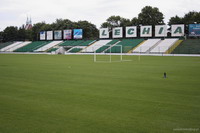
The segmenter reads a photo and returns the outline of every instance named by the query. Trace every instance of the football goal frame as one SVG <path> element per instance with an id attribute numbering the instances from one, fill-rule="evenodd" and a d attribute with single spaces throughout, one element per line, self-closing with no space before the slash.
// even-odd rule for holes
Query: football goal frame
<path id="1" fill-rule="evenodd" d="M 100 53 L 95 52 L 97 51 L 97 48 L 94 48 L 93 52 L 94 50 L 93 61 L 96 62 L 111 62 L 109 63 L 114 62 L 118 62 L 129 61 L 133 61 L 131 60 L 124 60 L 123 58 L 124 54 L 123 53 L 123 49 L 122 45 L 113 45 L 115 46 L 111 45 L 105 45 L 109 47 L 108 48 L 104 50 Z M 113 48 L 117 48 L 120 50 L 116 53 L 112 53 L 112 49 L 115 49 Z M 101 60 L 99 60 L 98 56 L 106 56 L 105 59 Z M 115 57 L 118 56 L 117 58 Z"/>

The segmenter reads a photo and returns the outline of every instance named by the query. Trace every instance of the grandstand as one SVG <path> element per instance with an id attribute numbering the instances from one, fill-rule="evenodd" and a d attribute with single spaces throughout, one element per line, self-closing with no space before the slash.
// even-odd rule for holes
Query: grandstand
<path id="1" fill-rule="evenodd" d="M 88 40 L 84 41 L 84 42 L 79 44 L 79 46 L 88 46 L 95 42 L 97 40 Z"/>
<path id="2" fill-rule="evenodd" d="M 173 54 L 200 54 L 200 39 L 189 39 L 185 40 L 177 47 L 175 49 L 172 53 Z"/>
<path id="3" fill-rule="evenodd" d="M 20 42 L 13 42 L 1 43 L 0 46 L 0 51 L 3 52 L 50 52 L 57 51 L 60 47 L 64 47 L 65 51 L 68 53 L 75 53 L 79 52 L 88 53 L 93 53 L 94 51 L 97 53 L 121 53 L 121 47 L 114 47 L 117 46 L 122 46 L 122 53 L 132 53 L 161 54 L 159 53 L 166 54 L 200 54 L 200 40 L 198 39 L 194 39 L 180 40 L 177 38 L 169 38 L 162 40 L 159 38 L 155 38 L 157 39 L 146 39 L 148 40 L 140 39 L 125 39 L 101 40 L 98 41 L 94 40 L 78 40 L 58 41 L 38 41 L 32 42 L 28 41 L 24 42 L 18 41 Z"/>
<path id="4" fill-rule="evenodd" d="M 14 47 L 22 43 L 20 40 L 19 42 L 15 42 L 5 47 L 0 50 L 1 52 L 5 52 L 13 47 Z"/>
<path id="5" fill-rule="evenodd" d="M 88 46 L 96 41 L 97 40 L 67 40 L 69 41 L 65 41 L 62 43 L 58 45 L 64 47 L 67 53 L 76 53 L 81 51 L 79 50 L 81 50 Z"/>
<path id="6" fill-rule="evenodd" d="M 103 52 L 113 45 L 114 45 L 120 42 L 119 40 L 113 40 L 109 42 L 105 45 L 96 50 L 96 53 L 100 53 Z"/>
<path id="7" fill-rule="evenodd" d="M 48 52 L 52 52 L 57 50 L 59 48 L 52 48 L 48 50 L 46 51 Z"/>
<path id="8" fill-rule="evenodd" d="M 178 39 L 167 39 L 160 41 L 157 45 L 153 45 L 155 46 L 148 52 L 153 53 L 164 53 L 177 42 L 175 41 L 178 41 Z"/>
<path id="9" fill-rule="evenodd" d="M 77 40 L 79 41 L 72 40 L 68 40 L 70 41 L 65 41 L 62 43 L 58 45 L 61 46 L 76 46 L 84 42 L 83 40 Z"/>
<path id="10" fill-rule="evenodd" d="M 176 42 L 176 43 L 168 49 L 165 53 L 166 54 L 171 54 L 177 46 L 179 46 L 183 41 L 184 40 L 179 40 L 177 41 Z"/>
<path id="11" fill-rule="evenodd" d="M 58 45 L 61 46 L 87 46 L 94 42 L 96 40 L 86 40 L 88 41 L 82 40 L 68 40 L 70 41 L 65 41 L 62 43 Z"/>
<path id="12" fill-rule="evenodd" d="M 15 50 L 25 46 L 31 43 L 31 41 L 26 41 L 24 42 L 14 46 L 9 49 L 5 50 L 8 52 L 12 52 L 15 51 Z"/>
<path id="13" fill-rule="evenodd" d="M 42 47 L 47 44 L 51 42 L 52 41 L 36 41 L 34 42 L 33 42 L 25 46 L 15 50 L 14 52 L 33 52 L 35 50 L 40 48 L 41 47 Z"/>
<path id="14" fill-rule="evenodd" d="M 76 47 L 74 48 L 73 48 L 66 52 L 72 53 L 76 53 L 79 52 L 84 48 Z"/>
<path id="15" fill-rule="evenodd" d="M 112 41 L 113 40 L 100 40 L 91 45 L 82 50 L 82 52 L 91 53 L 95 51 L 101 47 Z"/>
<path id="16" fill-rule="evenodd" d="M 46 51 L 51 48 L 63 42 L 64 41 L 52 41 L 52 42 L 47 44 L 40 48 L 35 50 L 35 52 L 42 52 Z"/>
<path id="17" fill-rule="evenodd" d="M 137 47 L 131 52 L 135 53 L 145 53 L 155 45 L 159 43 L 161 40 L 162 39 L 149 39 L 145 41 L 143 42 L 145 43 L 143 43 Z"/>
<path id="18" fill-rule="evenodd" d="M 123 39 L 122 41 L 116 44 L 116 46 L 119 45 L 123 46 L 122 47 L 122 53 L 127 53 L 132 49 L 138 45 L 145 40 L 143 39 Z M 114 53 L 120 53 L 121 52 L 121 48 L 120 47 L 116 47 L 112 48 L 112 46 L 110 51 L 110 48 L 105 51 L 107 53 L 111 53 L 109 52 Z"/>
<path id="19" fill-rule="evenodd" d="M 4 43 L 0 43 L 0 49 L 1 49 L 7 46 L 12 44 L 14 42 L 6 42 Z"/>

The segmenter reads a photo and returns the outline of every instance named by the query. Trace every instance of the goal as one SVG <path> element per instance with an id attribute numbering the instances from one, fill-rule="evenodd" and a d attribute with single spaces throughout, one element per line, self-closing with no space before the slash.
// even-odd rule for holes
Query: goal
<path id="1" fill-rule="evenodd" d="M 123 53 L 122 45 L 113 45 L 115 46 L 110 45 L 106 45 L 99 48 L 95 48 L 94 46 L 94 59 L 93 57 L 94 62 L 122 62 L 123 60 L 123 55 L 122 51 Z"/>

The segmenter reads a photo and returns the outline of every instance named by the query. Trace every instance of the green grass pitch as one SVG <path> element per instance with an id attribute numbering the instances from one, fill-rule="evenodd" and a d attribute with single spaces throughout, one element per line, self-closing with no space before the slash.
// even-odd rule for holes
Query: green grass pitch
<path id="1" fill-rule="evenodd" d="M 188 128 L 195 129 L 198 133 L 200 129 L 200 57 L 163 57 L 141 56 L 140 63 L 137 56 L 127 56 L 126 59 L 133 60 L 128 62 L 98 63 L 93 63 L 93 56 L 89 55 L 23 55 L 1 54 L 0 57 L 0 133 L 157 133 L 188 132 Z M 167 79 L 163 78 L 163 72 L 167 72 Z M 181 131 L 176 131 L 180 129 L 184 129 Z"/>

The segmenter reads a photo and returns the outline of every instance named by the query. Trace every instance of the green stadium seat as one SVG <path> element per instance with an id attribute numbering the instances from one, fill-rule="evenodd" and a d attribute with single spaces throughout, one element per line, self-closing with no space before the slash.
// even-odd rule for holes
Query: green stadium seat
<path id="1" fill-rule="evenodd" d="M 72 53 L 76 53 L 81 51 L 83 48 L 74 48 L 69 51 L 68 52 Z"/>
<path id="2" fill-rule="evenodd" d="M 13 44 L 13 42 L 7 42 L 5 43 L 0 43 L 0 49 L 1 49 L 9 45 Z"/>
<path id="3" fill-rule="evenodd" d="M 176 47 L 172 53 L 173 54 L 200 54 L 200 39 L 186 39 L 188 40 L 184 40 L 178 47 Z"/>
<path id="4" fill-rule="evenodd" d="M 33 42 L 29 44 L 14 51 L 15 52 L 32 52 L 37 49 L 40 48 L 45 45 L 51 42 L 52 41 L 36 41 L 34 42 Z"/>
<path id="5" fill-rule="evenodd" d="M 120 41 L 116 39 L 117 40 L 113 40 L 105 45 L 96 50 L 96 53 L 100 53 L 104 51 L 110 47 Z"/>
<path id="6" fill-rule="evenodd" d="M 123 39 L 122 41 L 116 44 L 116 46 L 119 45 L 123 46 L 122 47 L 122 53 L 127 53 L 132 49 L 145 40 L 143 39 Z M 121 48 L 119 47 L 111 47 L 111 50 L 109 49 L 104 52 L 109 53 L 111 52 L 112 53 L 120 53 L 121 52 Z"/>
<path id="7" fill-rule="evenodd" d="M 52 52 L 57 50 L 59 48 L 52 48 L 47 51 L 48 52 Z"/>
<path id="8" fill-rule="evenodd" d="M 73 40 L 69 40 L 67 41 L 66 41 L 60 44 L 59 46 L 87 46 L 91 44 L 91 43 L 95 41 L 96 40 L 86 40 L 88 41 L 82 40 L 75 40 L 77 41 Z"/>

